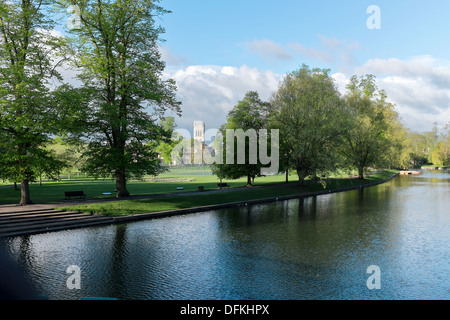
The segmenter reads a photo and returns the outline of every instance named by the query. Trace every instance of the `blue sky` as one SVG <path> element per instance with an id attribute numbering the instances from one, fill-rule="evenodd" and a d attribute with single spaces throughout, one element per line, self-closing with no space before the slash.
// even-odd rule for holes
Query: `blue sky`
<path id="1" fill-rule="evenodd" d="M 173 12 L 157 20 L 166 30 L 162 47 L 163 57 L 167 63 L 167 75 L 175 79 L 178 85 L 179 96 L 183 103 L 184 116 L 176 121 L 180 127 L 190 129 L 193 120 L 204 120 L 208 127 L 217 127 L 225 121 L 227 112 L 243 97 L 246 91 L 257 90 L 264 99 L 269 99 L 283 75 L 294 70 L 304 64 L 314 67 L 330 69 L 340 90 L 344 90 L 346 82 L 352 75 L 375 74 L 380 88 L 386 90 L 390 99 L 394 103 L 405 125 L 413 130 L 420 131 L 430 130 L 434 121 L 442 127 L 450 120 L 450 40 L 447 35 L 450 30 L 450 1 L 419 1 L 413 0 L 377 1 L 345 0 L 341 1 L 321 0 L 313 1 L 291 0 L 268 1 L 264 0 L 230 0 L 226 1 L 206 0 L 162 0 L 161 6 Z M 380 29 L 371 30 L 367 26 L 367 21 L 371 16 L 366 9 L 371 5 L 377 5 L 380 10 Z"/>
<path id="2" fill-rule="evenodd" d="M 230 0 L 226 1 L 206 0 L 163 0 L 162 5 L 172 13 L 163 17 L 160 22 L 166 29 L 166 45 L 176 54 L 193 64 L 239 66 L 243 64 L 279 72 L 289 72 L 303 63 L 324 67 L 337 71 L 338 65 L 299 55 L 292 56 L 291 59 L 274 59 L 270 61 L 257 56 L 248 48 L 248 44 L 254 41 L 270 40 L 284 47 L 293 43 L 299 43 L 308 49 L 325 50 L 321 36 L 348 44 L 357 44 L 352 53 L 360 64 L 371 58 L 395 58 L 405 59 L 412 56 L 431 55 L 437 58 L 446 58 L 450 48 L 446 36 L 449 27 L 450 1 L 363 1 L 359 0 L 329 1 L 322 0 L 314 1 L 288 0 L 271 1 L 259 0 Z M 369 30 L 365 24 L 370 15 L 366 13 L 367 8 L 373 4 L 378 5 L 381 11 L 381 30 Z"/>
<path id="3" fill-rule="evenodd" d="M 442 128 L 450 121 L 450 13 L 450 1 L 444 0 L 370 0 L 318 0 L 314 1 L 296 0 L 269 1 L 265 0 L 161 0 L 161 6 L 173 12 L 156 19 L 166 30 L 161 48 L 162 56 L 167 65 L 165 75 L 177 81 L 179 99 L 182 103 L 183 116 L 176 119 L 178 127 L 192 131 L 192 123 L 197 120 L 204 120 L 208 129 L 217 128 L 226 121 L 226 115 L 248 90 L 256 90 L 263 99 L 269 99 L 277 87 L 282 76 L 306 64 L 312 67 L 330 69 L 338 88 L 344 93 L 346 83 L 352 75 L 375 74 L 379 88 L 387 92 L 389 99 L 395 104 L 404 124 L 411 129 L 417 131 L 431 130 L 434 121 Z M 367 26 L 367 20 L 372 16 L 367 10 L 372 4 L 380 8 L 380 29 L 371 30 Z"/>

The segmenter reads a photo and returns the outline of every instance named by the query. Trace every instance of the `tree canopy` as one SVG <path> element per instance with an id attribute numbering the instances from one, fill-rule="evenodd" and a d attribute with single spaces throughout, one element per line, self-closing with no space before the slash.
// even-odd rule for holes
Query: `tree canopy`
<path id="1" fill-rule="evenodd" d="M 319 174 L 332 170 L 338 165 L 338 154 L 335 146 L 339 144 L 343 133 L 347 128 L 347 119 L 345 106 L 335 85 L 333 80 L 329 74 L 329 70 L 318 69 L 305 66 L 287 75 L 282 82 L 272 98 L 273 112 L 271 116 L 272 126 L 280 129 L 280 154 L 286 158 L 287 166 L 295 169 L 301 184 L 307 176 L 315 177 Z"/>
<path id="2" fill-rule="evenodd" d="M 382 90 L 378 89 L 375 83 L 375 78 L 372 74 L 360 77 L 353 76 L 347 86 L 348 91 L 345 97 L 346 105 L 348 109 L 350 124 L 344 135 L 345 144 L 344 149 L 345 158 L 349 164 L 357 168 L 359 178 L 364 179 L 364 169 L 369 166 L 373 167 L 387 165 L 394 163 L 399 160 L 393 158 L 402 148 L 402 131 L 400 122 L 398 120 L 398 115 L 394 108 L 394 105 L 388 102 L 386 93 Z"/>
<path id="3" fill-rule="evenodd" d="M 257 156 L 258 148 L 258 144 L 261 129 L 267 129 L 269 124 L 270 104 L 262 100 L 256 91 L 251 91 L 246 93 L 243 99 L 238 102 L 228 114 L 227 119 L 227 123 L 222 126 L 220 130 L 224 149 L 232 148 L 233 159 L 227 159 L 227 152 L 232 151 L 223 152 L 224 160 L 222 163 L 214 163 L 212 167 L 213 173 L 226 179 L 237 179 L 243 177 L 247 177 L 247 185 L 252 185 L 253 180 L 260 174 L 263 165 Z M 238 138 L 232 137 L 227 137 L 228 135 L 240 129 L 242 134 Z M 239 149 L 238 143 L 242 143 L 243 148 Z M 226 145 L 232 141 L 232 146 Z M 244 153 L 239 156 L 239 152 Z M 242 161 L 239 157 L 243 157 Z"/>
<path id="4" fill-rule="evenodd" d="M 61 79 L 55 68 L 54 61 L 55 55 L 63 46 L 63 40 L 52 33 L 53 22 L 46 18 L 45 4 L 41 1 L 27 0 L 0 1 L 0 147 L 2 151 L 0 161 L 0 176 L 16 182 L 21 182 L 21 196 L 20 205 L 26 205 L 32 203 L 29 191 L 29 182 L 35 179 L 42 165 L 43 159 L 51 160 L 51 154 L 42 150 L 52 134 L 56 133 L 60 124 L 59 110 L 52 94 L 51 81 Z"/>
<path id="5" fill-rule="evenodd" d="M 130 176 L 140 177 L 144 174 L 156 174 L 162 170 L 158 156 L 150 141 L 158 141 L 163 136 L 169 134 L 158 122 L 167 110 L 173 110 L 176 114 L 181 115 L 180 103 L 175 98 L 176 87 L 173 80 L 163 80 L 162 75 L 165 65 L 160 56 L 158 47 L 163 28 L 155 25 L 155 17 L 167 13 L 164 9 L 157 5 L 158 1 L 142 0 L 125 1 L 121 0 L 111 1 L 68 0 L 61 2 L 64 8 L 71 4 L 79 9 L 80 27 L 71 31 L 73 63 L 81 72 L 79 77 L 83 83 L 83 88 L 77 92 L 83 95 L 85 115 L 79 120 L 81 136 L 86 146 L 83 156 L 85 161 L 84 169 L 88 174 L 106 177 L 111 175 L 115 177 L 118 197 L 130 196 L 125 183 Z"/>

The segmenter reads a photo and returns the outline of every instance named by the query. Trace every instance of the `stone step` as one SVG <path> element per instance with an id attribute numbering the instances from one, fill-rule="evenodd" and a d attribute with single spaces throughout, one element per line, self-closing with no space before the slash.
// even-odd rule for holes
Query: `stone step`
<path id="1" fill-rule="evenodd" d="M 66 213 L 68 214 L 43 217 L 36 217 L 19 219 L 0 221 L 0 230 L 5 228 L 9 228 L 17 226 L 35 225 L 55 222 L 68 221 L 78 219 L 78 220 L 82 219 L 86 219 L 94 217 L 94 216 L 86 214 L 74 213 Z M 105 217 L 95 216 L 98 218 L 107 218 Z"/>
<path id="2" fill-rule="evenodd" d="M 25 230 L 9 230 L 5 229 L 4 231 L 0 233 L 0 237 L 9 237 L 25 235 L 30 235 L 49 232 L 59 231 L 72 229 L 79 228 L 84 228 L 103 225 L 110 224 L 110 221 L 103 221 L 95 220 L 97 221 L 70 224 L 64 223 L 61 225 L 43 225 L 40 227 L 24 229 Z"/>
<path id="3" fill-rule="evenodd" d="M 85 227 L 104 224 L 108 224 L 114 221 L 113 218 L 95 215 L 70 212 L 68 212 L 62 215 L 43 217 L 36 217 L 20 219 L 16 219 L 8 221 L 4 221 L 0 225 L 0 237 L 12 236 L 54 231 L 81 227 Z"/>
<path id="4" fill-rule="evenodd" d="M 17 207 L 16 210 L 4 211 L 0 211 L 0 216 L 11 214 L 22 214 L 31 213 L 35 212 L 35 213 L 47 211 L 55 211 L 52 209 L 31 209 L 23 210 L 18 208 L 20 207 Z"/>
<path id="5" fill-rule="evenodd" d="M 19 220 L 32 219 L 39 219 L 51 217 L 59 217 L 63 216 L 77 214 L 81 214 L 76 212 L 56 211 L 50 211 L 52 212 L 32 213 L 15 214 L 11 215 L 0 215 L 0 224 L 6 222 Z"/>

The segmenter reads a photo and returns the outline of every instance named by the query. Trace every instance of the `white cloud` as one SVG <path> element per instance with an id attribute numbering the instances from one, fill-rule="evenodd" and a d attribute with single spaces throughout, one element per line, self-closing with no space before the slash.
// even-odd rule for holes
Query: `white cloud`
<path id="1" fill-rule="evenodd" d="M 347 76 L 345 74 L 341 73 L 336 73 L 331 75 L 335 82 L 335 84 L 338 90 L 342 95 L 345 94 L 347 85 L 349 80 Z"/>
<path id="2" fill-rule="evenodd" d="M 268 100 L 272 94 L 277 88 L 281 77 L 270 71 L 261 71 L 255 68 L 251 68 L 245 65 L 240 67 L 224 66 L 200 66 L 189 66 L 167 75 L 165 75 L 175 80 L 178 88 L 178 98 L 183 103 L 182 107 L 183 113 L 182 117 L 175 119 L 179 128 L 186 129 L 191 131 L 194 121 L 198 120 L 205 121 L 207 129 L 218 128 L 226 121 L 226 117 L 228 113 L 238 101 L 242 99 L 247 92 L 252 90 L 257 91 L 262 99 Z"/>
<path id="3" fill-rule="evenodd" d="M 292 61 L 300 57 L 314 60 L 323 63 L 327 63 L 344 72 L 349 70 L 358 64 L 357 58 L 354 53 L 361 48 L 357 41 L 345 41 L 327 37 L 323 35 L 316 36 L 320 39 L 320 48 L 308 47 L 299 42 L 293 42 L 289 43 L 285 46 L 268 39 L 261 40 L 257 40 L 247 43 L 245 46 L 271 64 L 276 64 L 284 61 Z"/>
<path id="4" fill-rule="evenodd" d="M 325 48 L 325 51 L 329 53 L 330 56 L 334 57 L 334 63 L 336 63 L 338 68 L 343 71 L 347 71 L 359 63 L 354 53 L 356 51 L 360 49 L 360 44 L 356 41 L 345 41 L 334 38 L 330 38 L 323 35 L 317 35 L 320 39 L 322 44 Z"/>
<path id="5" fill-rule="evenodd" d="M 284 48 L 279 44 L 267 39 L 257 40 L 247 43 L 247 47 L 251 50 L 256 53 L 264 59 L 269 62 L 275 62 L 279 60 L 290 60 L 294 57 Z"/>
<path id="6" fill-rule="evenodd" d="M 308 58 L 314 59 L 323 62 L 331 62 L 333 61 L 333 57 L 327 51 L 318 49 L 311 48 L 307 48 L 301 44 L 299 43 L 290 43 L 292 44 L 287 45 L 297 53 Z"/>
<path id="7" fill-rule="evenodd" d="M 174 66 L 178 66 L 185 65 L 188 63 L 188 59 L 186 57 L 173 53 L 168 46 L 162 45 L 161 45 L 159 49 L 161 56 L 162 61 L 165 61 L 167 65 Z"/>
<path id="8" fill-rule="evenodd" d="M 395 58 L 387 59 L 372 59 L 368 61 L 363 65 L 355 69 L 355 74 L 359 76 L 367 74 L 372 74 L 376 76 L 377 86 L 386 91 L 389 100 L 395 104 L 397 110 L 405 125 L 413 130 L 420 131 L 426 131 L 431 130 L 434 121 L 442 127 L 450 121 L 450 92 L 448 89 L 450 85 L 450 61 L 439 61 L 429 56 L 422 56 L 403 60 Z M 347 76 L 340 74 L 335 74 L 334 77 L 339 86 L 342 90 L 348 80 Z"/>
<path id="9" fill-rule="evenodd" d="M 408 60 L 392 59 L 378 59 L 370 60 L 349 72 L 336 73 L 332 74 L 339 92 L 345 93 L 350 76 L 354 74 L 361 76 L 369 73 L 375 75 L 378 87 L 385 90 L 390 101 L 394 103 L 404 124 L 412 130 L 421 131 L 431 130 L 433 122 L 437 122 L 441 127 L 450 121 L 450 93 L 448 89 L 450 82 L 450 62 L 436 60 L 427 56 L 413 58 Z M 277 89 L 283 76 L 270 71 L 263 71 L 245 66 L 238 67 L 226 66 L 199 66 L 185 67 L 166 75 L 176 80 L 178 89 L 178 97 L 183 103 L 183 116 L 177 119 L 178 127 L 191 130 L 193 121 L 202 120 L 206 122 L 207 128 L 217 128 L 226 121 L 227 114 L 238 101 L 243 98 L 246 92 L 254 90 L 260 94 L 262 99 L 268 100 Z"/>
<path id="10" fill-rule="evenodd" d="M 386 91 L 389 99 L 396 105 L 398 111 L 406 126 L 414 130 L 423 131 L 431 129 L 433 122 L 443 126 L 450 121 L 450 61 L 436 59 L 429 55 L 414 57 L 402 60 L 397 58 L 383 59 L 371 59 L 359 66 L 353 53 L 360 48 L 358 42 L 344 41 L 319 35 L 322 45 L 320 49 L 308 48 L 299 43 L 291 43 L 284 47 L 270 40 L 260 40 L 248 44 L 248 48 L 267 59 L 276 61 L 293 59 L 298 54 L 323 62 L 345 65 L 347 68 L 337 68 L 338 72 L 332 75 L 340 92 L 344 93 L 350 76 L 354 74 L 358 75 L 375 74 L 378 87 Z M 277 89 L 282 76 L 271 71 L 264 71 L 244 65 L 239 67 L 229 66 L 186 65 L 190 62 L 184 57 L 175 54 L 167 47 L 161 47 L 162 59 L 168 63 L 164 77 L 176 79 L 178 99 L 182 102 L 183 116 L 176 120 L 179 128 L 192 129 L 192 125 L 195 120 L 204 120 L 208 128 L 217 128 L 226 121 L 227 114 L 238 101 L 244 97 L 245 93 L 251 90 L 257 91 L 263 99 L 267 100 Z M 74 84 L 78 83 L 74 78 L 77 72 L 66 67 L 58 69 L 66 80 Z M 55 30 L 51 34 L 55 36 L 63 36 Z"/>
<path id="11" fill-rule="evenodd" d="M 413 57 L 407 60 L 401 60 L 396 58 L 384 59 L 371 59 L 355 70 L 358 74 L 365 73 L 370 73 L 379 75 L 390 76 L 394 75 L 405 78 L 416 79 L 422 79 L 426 81 L 431 85 L 435 86 L 438 88 L 448 88 L 450 85 L 450 66 L 449 62 L 443 61 L 439 61 L 428 55 L 425 56 Z"/>

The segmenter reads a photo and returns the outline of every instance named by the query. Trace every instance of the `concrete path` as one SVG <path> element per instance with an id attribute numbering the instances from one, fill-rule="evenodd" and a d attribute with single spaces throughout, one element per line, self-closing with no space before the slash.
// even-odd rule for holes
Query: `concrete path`
<path id="1" fill-rule="evenodd" d="M 36 204 L 28 206 L 21 206 L 13 204 L 10 204 L 6 205 L 0 205 L 0 216 L 5 213 L 17 212 L 21 212 L 39 210 L 45 209 L 50 210 L 55 208 L 59 205 L 38 204 Z"/>

